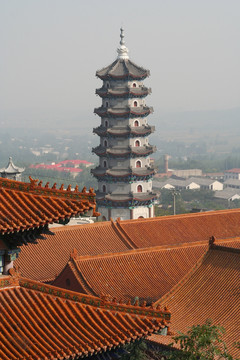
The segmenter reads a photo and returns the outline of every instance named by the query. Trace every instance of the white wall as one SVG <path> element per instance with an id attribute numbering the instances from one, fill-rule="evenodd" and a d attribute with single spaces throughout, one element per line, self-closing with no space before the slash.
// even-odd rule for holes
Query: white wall
<path id="1" fill-rule="evenodd" d="M 136 219 L 140 217 L 141 215 L 144 218 L 148 218 L 149 216 L 149 208 L 147 207 L 141 207 L 133 209 L 133 219 Z"/>
<path id="2" fill-rule="evenodd" d="M 223 183 L 218 182 L 220 181 L 216 181 L 212 183 L 210 187 L 213 191 L 219 191 L 223 190 Z"/>

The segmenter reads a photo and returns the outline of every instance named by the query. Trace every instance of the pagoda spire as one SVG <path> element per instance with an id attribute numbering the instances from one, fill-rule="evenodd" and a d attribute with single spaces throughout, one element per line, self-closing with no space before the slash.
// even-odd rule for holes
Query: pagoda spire
<path id="1" fill-rule="evenodd" d="M 124 30 L 121 26 L 120 31 L 120 38 L 121 38 L 120 42 L 120 46 L 117 50 L 118 54 L 118 59 L 129 59 L 129 55 L 128 54 L 129 50 L 128 49 L 125 45 L 124 34 Z"/>

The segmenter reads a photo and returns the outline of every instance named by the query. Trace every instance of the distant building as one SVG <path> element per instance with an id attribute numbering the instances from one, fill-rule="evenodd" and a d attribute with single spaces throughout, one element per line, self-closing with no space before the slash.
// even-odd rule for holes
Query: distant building
<path id="1" fill-rule="evenodd" d="M 12 159 L 12 157 L 9 157 L 9 162 L 6 168 L 4 168 L 0 169 L 0 177 L 4 178 L 8 178 L 9 179 L 21 181 L 21 175 L 25 168 L 20 168 L 14 165 Z"/>
<path id="2" fill-rule="evenodd" d="M 225 188 L 225 189 L 221 191 L 217 191 L 214 196 L 215 198 L 229 201 L 239 200 L 240 198 L 240 190 L 239 190 L 232 188 Z"/>
<path id="3" fill-rule="evenodd" d="M 69 172 L 74 177 L 76 177 L 79 173 L 83 171 L 83 169 L 79 167 L 80 165 L 84 167 L 88 167 L 93 165 L 94 164 L 85 160 L 65 160 L 58 163 L 52 162 L 54 163 L 48 164 L 43 164 L 45 163 L 34 165 L 30 165 L 30 168 L 41 169 L 52 170 L 60 172 Z"/>
<path id="4" fill-rule="evenodd" d="M 200 169 L 182 169 L 178 170 L 171 170 L 172 174 L 173 175 L 184 178 L 187 178 L 193 176 L 202 176 L 202 170 Z"/>
<path id="5" fill-rule="evenodd" d="M 153 188 L 158 189 L 175 189 L 180 190 L 184 189 L 188 190 L 207 189 L 214 191 L 219 191 L 223 190 L 223 184 L 220 182 L 216 180 L 205 178 L 192 178 L 194 177 L 184 180 L 173 179 L 171 178 L 164 182 L 161 182 L 153 181 Z"/>
<path id="6" fill-rule="evenodd" d="M 239 179 L 229 178 L 224 181 L 224 186 L 228 188 L 240 189 L 240 181 Z"/>
<path id="7" fill-rule="evenodd" d="M 226 170 L 224 173 L 224 180 L 231 179 L 235 179 L 240 180 L 240 168 L 232 168 L 234 169 Z"/>

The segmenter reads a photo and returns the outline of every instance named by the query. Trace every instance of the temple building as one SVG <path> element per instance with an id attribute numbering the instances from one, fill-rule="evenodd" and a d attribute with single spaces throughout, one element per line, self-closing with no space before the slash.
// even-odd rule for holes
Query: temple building
<path id="1" fill-rule="evenodd" d="M 9 179 L 21 181 L 21 175 L 25 168 L 20 168 L 14 165 L 13 160 L 12 162 L 12 157 L 9 157 L 9 162 L 6 168 L 4 168 L 0 169 L 0 177 L 4 178 L 8 178 Z"/>
<path id="2" fill-rule="evenodd" d="M 148 137 L 154 130 L 153 126 L 148 125 L 146 117 L 154 111 L 145 104 L 145 97 L 152 91 L 143 84 L 143 80 L 150 75 L 149 71 L 135 64 L 129 59 L 128 50 L 125 45 L 123 29 L 121 28 L 120 45 L 117 59 L 110 65 L 96 72 L 96 76 L 103 81 L 102 87 L 96 90 L 96 94 L 102 98 L 102 105 L 94 110 L 95 114 L 99 115 L 102 123 L 92 131 L 100 137 L 100 145 L 92 150 L 99 158 L 99 165 L 91 171 L 98 181 L 97 202 L 102 221 L 120 218 L 121 220 L 141 218 L 149 218 L 154 216 L 153 202 L 157 195 L 152 192 L 152 178 L 156 169 L 151 165 L 149 156 L 155 151 L 155 147 L 149 144 Z"/>
<path id="3" fill-rule="evenodd" d="M 0 275 L 6 275 L 13 266 L 13 262 L 17 258 L 20 251 L 20 247 L 24 244 L 37 244 L 38 240 L 45 239 L 44 235 L 48 234 L 53 235 L 55 234 L 49 230 L 49 224 L 56 223 L 67 224 L 72 216 L 80 215 L 84 214 L 88 215 L 99 216 L 95 209 L 96 208 L 95 195 L 91 187 L 87 193 L 85 186 L 81 192 L 78 189 L 78 185 L 73 191 L 70 184 L 66 190 L 64 190 L 64 184 L 58 189 L 55 183 L 51 189 L 48 182 L 45 186 L 42 186 L 42 181 L 35 180 L 30 177 L 30 183 L 0 178 Z M 36 260 L 35 254 L 34 259 Z"/>

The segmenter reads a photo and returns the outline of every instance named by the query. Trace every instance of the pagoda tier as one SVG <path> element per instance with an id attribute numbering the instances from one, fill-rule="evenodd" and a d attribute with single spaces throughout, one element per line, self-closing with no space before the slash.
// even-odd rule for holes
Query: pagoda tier
<path id="1" fill-rule="evenodd" d="M 108 80 L 106 79 L 112 80 L 116 79 L 117 80 L 121 79 L 132 80 L 143 80 L 150 75 L 150 74 L 149 70 L 147 70 L 135 64 L 135 63 L 128 59 L 124 59 L 118 58 L 113 63 L 106 67 L 96 72 L 96 76 L 101 79 L 104 80 Z"/>
<path id="2" fill-rule="evenodd" d="M 97 181 L 116 182 L 126 182 L 130 183 L 130 182 L 143 180 L 146 181 L 150 180 L 156 172 L 154 167 L 136 168 L 122 168 L 122 169 L 117 167 L 109 169 L 104 168 L 100 166 L 96 168 L 91 170 L 92 174 L 99 180 Z"/>
<path id="3" fill-rule="evenodd" d="M 136 126 L 132 127 L 128 125 L 126 126 L 114 126 L 110 128 L 101 125 L 98 127 L 93 129 L 93 133 L 94 133 L 100 136 L 107 137 L 123 137 L 121 136 L 127 137 L 125 136 L 132 137 L 144 137 L 149 135 L 155 131 L 155 126 L 146 125 L 140 126 Z"/>
<path id="4" fill-rule="evenodd" d="M 125 98 L 141 98 L 145 97 L 151 93 L 151 88 L 148 88 L 144 86 L 136 87 L 129 87 L 129 86 L 114 88 L 115 89 L 106 88 L 106 86 L 101 87 L 101 88 L 96 90 L 96 94 L 100 96 L 102 98 L 120 97 Z"/>
<path id="5" fill-rule="evenodd" d="M 127 106 L 123 108 L 115 107 L 111 107 L 113 108 L 107 107 L 101 106 L 101 107 L 94 109 L 94 113 L 100 116 L 101 117 L 111 117 L 109 118 L 116 117 L 130 118 L 141 117 L 145 117 L 152 113 L 154 108 L 150 107 L 144 106 L 133 107 Z"/>
<path id="6" fill-rule="evenodd" d="M 151 154 L 156 151 L 156 147 L 151 145 L 139 146 L 134 146 L 136 147 L 130 146 L 119 146 L 105 147 L 101 145 L 97 146 L 97 147 L 92 149 L 92 152 L 96 154 L 96 155 L 100 157 L 102 156 L 107 157 L 111 157 L 116 158 L 114 157 L 125 158 L 135 158 L 140 156 L 145 157 Z"/>
<path id="7" fill-rule="evenodd" d="M 99 206 L 113 207 L 123 207 L 130 208 L 138 206 L 151 206 L 153 202 L 157 197 L 156 193 L 150 192 L 140 193 L 118 194 L 107 194 L 106 196 L 106 193 L 96 192 L 97 200 L 97 202 Z"/>

